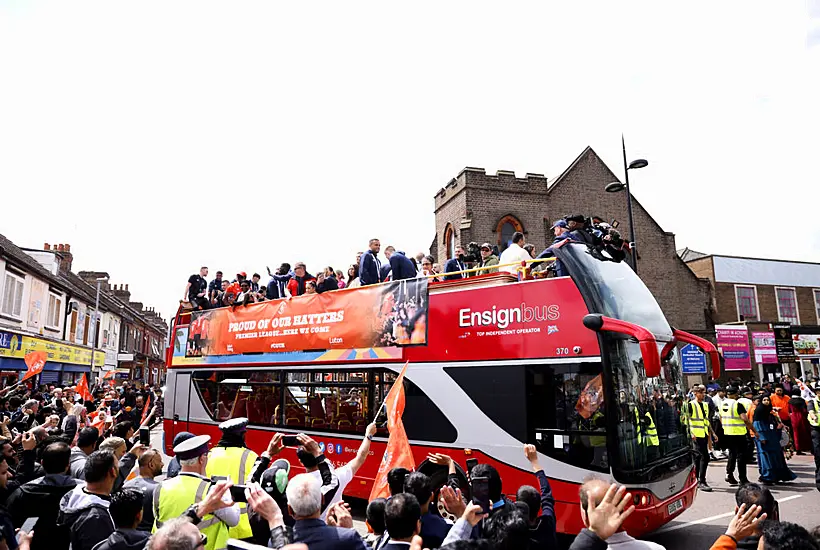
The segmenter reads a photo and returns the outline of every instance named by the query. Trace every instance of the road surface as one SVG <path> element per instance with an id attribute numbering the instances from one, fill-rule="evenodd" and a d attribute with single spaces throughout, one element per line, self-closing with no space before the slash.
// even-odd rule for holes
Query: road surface
<path id="1" fill-rule="evenodd" d="M 695 548 L 709 548 L 717 537 L 724 532 L 733 514 L 735 503 L 734 497 L 735 489 L 728 486 L 724 479 L 726 461 L 710 462 L 708 474 L 708 479 L 714 491 L 710 493 L 699 492 L 693 506 L 675 520 L 646 538 L 662 545 L 669 550 L 689 550 Z M 809 530 L 820 524 L 820 492 L 815 488 L 813 456 L 795 456 L 789 462 L 789 466 L 799 477 L 789 484 L 770 487 L 780 506 L 781 520 L 799 523 Z M 365 502 L 352 502 L 355 526 L 362 533 L 366 532 L 364 518 Z M 161 424 L 152 433 L 152 446 L 161 450 Z M 757 477 L 757 466 L 749 466 L 749 478 L 754 481 Z M 167 465 L 168 457 L 163 454 L 164 461 Z"/>

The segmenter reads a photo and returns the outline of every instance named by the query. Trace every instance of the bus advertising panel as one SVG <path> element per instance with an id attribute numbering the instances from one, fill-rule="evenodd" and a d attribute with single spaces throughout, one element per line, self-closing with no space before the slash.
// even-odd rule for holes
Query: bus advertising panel
<path id="1" fill-rule="evenodd" d="M 338 349 L 369 348 L 425 344 L 427 340 L 428 281 L 425 277 L 334 292 L 314 294 L 247 305 L 193 312 L 188 330 L 186 357 Z"/>

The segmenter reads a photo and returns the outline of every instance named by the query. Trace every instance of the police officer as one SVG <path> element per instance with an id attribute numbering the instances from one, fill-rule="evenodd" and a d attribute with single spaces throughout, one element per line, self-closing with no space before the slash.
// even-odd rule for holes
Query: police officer
<path id="1" fill-rule="evenodd" d="M 213 481 L 204 476 L 208 459 L 208 444 L 211 436 L 201 435 L 189 439 L 174 447 L 174 453 L 179 458 L 181 470 L 178 476 L 165 480 L 155 489 L 153 502 L 155 518 L 154 532 L 166 522 L 183 515 L 188 515 L 207 539 L 203 542 L 205 550 L 217 550 L 226 548 L 229 535 L 229 528 L 238 525 L 240 516 L 239 507 L 231 502 L 230 494 L 226 493 L 222 500 L 227 507 L 213 510 L 197 508 L 203 504 L 203 499 L 210 501 L 205 494 L 215 490 Z"/>
<path id="2" fill-rule="evenodd" d="M 807 401 L 808 411 L 808 421 L 811 427 L 811 434 L 813 451 L 815 466 L 815 477 L 816 487 L 820 492 L 820 381 L 814 383 L 815 396 L 811 399 Z"/>
<path id="3" fill-rule="evenodd" d="M 747 464 L 745 451 L 747 430 L 756 436 L 754 428 L 748 418 L 745 406 L 737 401 L 738 397 L 738 388 L 734 386 L 727 386 L 727 398 L 722 402 L 720 414 L 724 435 L 724 445 L 729 453 L 726 470 L 726 481 L 733 486 L 738 485 L 738 481 L 734 476 L 735 467 L 737 467 L 740 484 L 748 483 L 747 474 Z"/>
<path id="4" fill-rule="evenodd" d="M 254 463 L 259 456 L 245 446 L 245 437 L 248 418 L 233 418 L 222 423 L 218 426 L 223 433 L 222 437 L 215 447 L 210 450 L 207 465 L 207 476 L 212 477 L 220 477 L 229 478 L 233 484 L 245 484 L 252 472 Z M 229 533 L 231 538 L 244 539 L 252 537 L 253 533 L 250 525 L 246 503 L 239 503 L 241 517 L 238 525 L 231 528 Z"/>
<path id="5" fill-rule="evenodd" d="M 710 446 L 711 427 L 709 417 L 709 407 L 705 399 L 706 389 L 703 385 L 699 385 L 694 388 L 695 398 L 689 402 L 687 419 L 691 436 L 696 443 L 697 453 L 695 454 L 696 470 L 698 477 L 698 489 L 705 492 L 711 492 L 712 488 L 707 483 L 706 476 L 710 455 L 709 450 Z"/>

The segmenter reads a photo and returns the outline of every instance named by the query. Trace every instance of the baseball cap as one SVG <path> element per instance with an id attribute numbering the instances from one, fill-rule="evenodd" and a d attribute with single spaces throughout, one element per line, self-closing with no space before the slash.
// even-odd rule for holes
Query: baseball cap
<path id="1" fill-rule="evenodd" d="M 483 249 L 485 249 L 492 250 L 492 246 L 488 243 L 486 243 L 486 242 L 482 244 L 480 248 Z"/>
<path id="2" fill-rule="evenodd" d="M 551 228 L 549 229 L 553 229 L 557 227 L 563 228 L 567 228 L 568 226 L 566 221 L 562 219 L 555 221 Z"/>
<path id="3" fill-rule="evenodd" d="M 247 276 L 246 272 L 242 271 L 237 274 L 238 275 L 239 275 L 243 277 L 243 278 L 247 278 Z"/>

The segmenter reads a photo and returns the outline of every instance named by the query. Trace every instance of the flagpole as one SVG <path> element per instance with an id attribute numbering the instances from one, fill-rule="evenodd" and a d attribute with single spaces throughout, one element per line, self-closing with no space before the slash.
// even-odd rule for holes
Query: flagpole
<path id="1" fill-rule="evenodd" d="M 373 419 L 373 422 L 375 422 L 381 412 L 386 406 L 386 400 L 387 396 L 385 395 L 382 402 Z M 399 377 L 404 373 L 410 361 L 407 361 L 400 372 Z M 396 380 L 398 380 L 398 376 L 397 378 Z M 395 384 L 395 380 L 394 382 L 393 384 Z M 392 385 L 391 390 L 392 392 Z M 389 391 L 388 394 L 389 396 Z"/>

